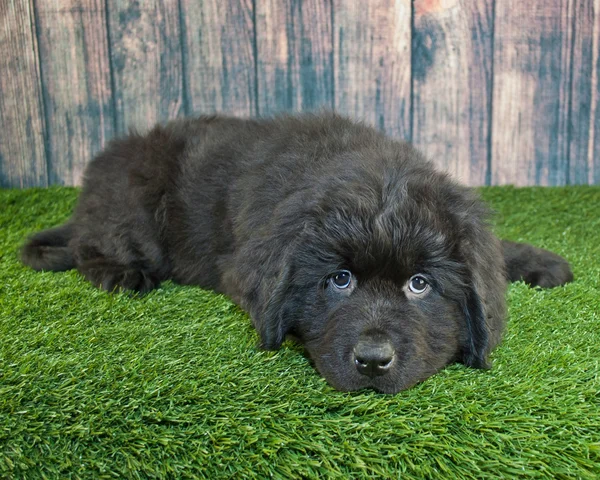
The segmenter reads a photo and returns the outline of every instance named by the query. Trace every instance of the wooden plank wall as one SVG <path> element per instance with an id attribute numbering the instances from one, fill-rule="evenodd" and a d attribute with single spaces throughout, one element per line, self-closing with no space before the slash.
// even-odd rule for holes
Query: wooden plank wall
<path id="1" fill-rule="evenodd" d="M 0 0 L 0 187 L 46 186 L 52 184 L 79 185 L 86 162 L 112 137 L 132 127 L 143 130 L 158 121 L 196 113 L 221 111 L 245 116 L 331 108 L 366 121 L 396 137 L 412 141 L 437 164 L 468 184 L 554 185 L 600 183 L 600 0 L 371 0 L 363 2 L 351 0 Z"/>

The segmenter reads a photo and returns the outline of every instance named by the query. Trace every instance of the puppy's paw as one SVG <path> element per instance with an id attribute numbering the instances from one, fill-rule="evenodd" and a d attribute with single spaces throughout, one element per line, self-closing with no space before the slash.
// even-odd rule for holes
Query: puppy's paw
<path id="1" fill-rule="evenodd" d="M 508 279 L 512 282 L 521 280 L 533 287 L 551 288 L 565 284 L 573 280 L 573 274 L 569 263 L 562 257 L 550 251 L 535 247 L 531 245 L 507 241 L 502 240 L 506 265 L 506 271 Z"/>
<path id="2" fill-rule="evenodd" d="M 541 250 L 535 261 L 536 265 L 528 268 L 523 268 L 518 277 L 532 287 L 538 286 L 542 288 L 551 288 L 569 283 L 573 280 L 573 274 L 569 264 L 565 259 L 549 251 Z"/>
<path id="3" fill-rule="evenodd" d="M 112 292 L 118 289 L 128 291 L 138 292 L 143 294 L 157 287 L 160 282 L 157 276 L 146 270 L 111 263 L 100 260 L 89 261 L 77 267 L 79 271 L 86 279 L 99 288 L 107 291 Z"/>

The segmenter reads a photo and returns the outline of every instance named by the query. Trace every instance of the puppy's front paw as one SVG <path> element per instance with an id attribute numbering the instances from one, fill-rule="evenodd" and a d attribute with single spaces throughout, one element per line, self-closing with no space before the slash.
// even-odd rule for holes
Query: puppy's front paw
<path id="1" fill-rule="evenodd" d="M 562 257 L 552 252 L 526 244 L 507 241 L 503 240 L 502 243 L 506 265 L 506 271 L 508 279 L 512 282 L 521 280 L 533 287 L 551 288 L 565 284 L 573 280 L 573 274 L 569 263 Z"/>

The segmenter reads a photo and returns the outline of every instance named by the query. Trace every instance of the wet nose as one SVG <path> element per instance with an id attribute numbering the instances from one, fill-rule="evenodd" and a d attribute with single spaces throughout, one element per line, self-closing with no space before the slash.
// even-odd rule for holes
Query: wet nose
<path id="1" fill-rule="evenodd" d="M 387 373 L 394 362 L 395 354 L 394 348 L 387 337 L 379 335 L 369 335 L 360 338 L 353 351 L 355 365 L 359 373 L 371 377 L 383 375 Z"/>

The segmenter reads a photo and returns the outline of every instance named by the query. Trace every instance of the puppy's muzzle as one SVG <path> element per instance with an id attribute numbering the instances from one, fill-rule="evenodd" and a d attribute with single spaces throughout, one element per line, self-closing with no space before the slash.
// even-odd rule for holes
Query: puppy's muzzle
<path id="1" fill-rule="evenodd" d="M 353 351 L 353 360 L 357 370 L 360 374 L 368 376 L 372 378 L 386 374 L 390 370 L 395 358 L 395 351 L 392 344 L 387 336 L 379 333 L 368 333 L 361 336 Z"/>

